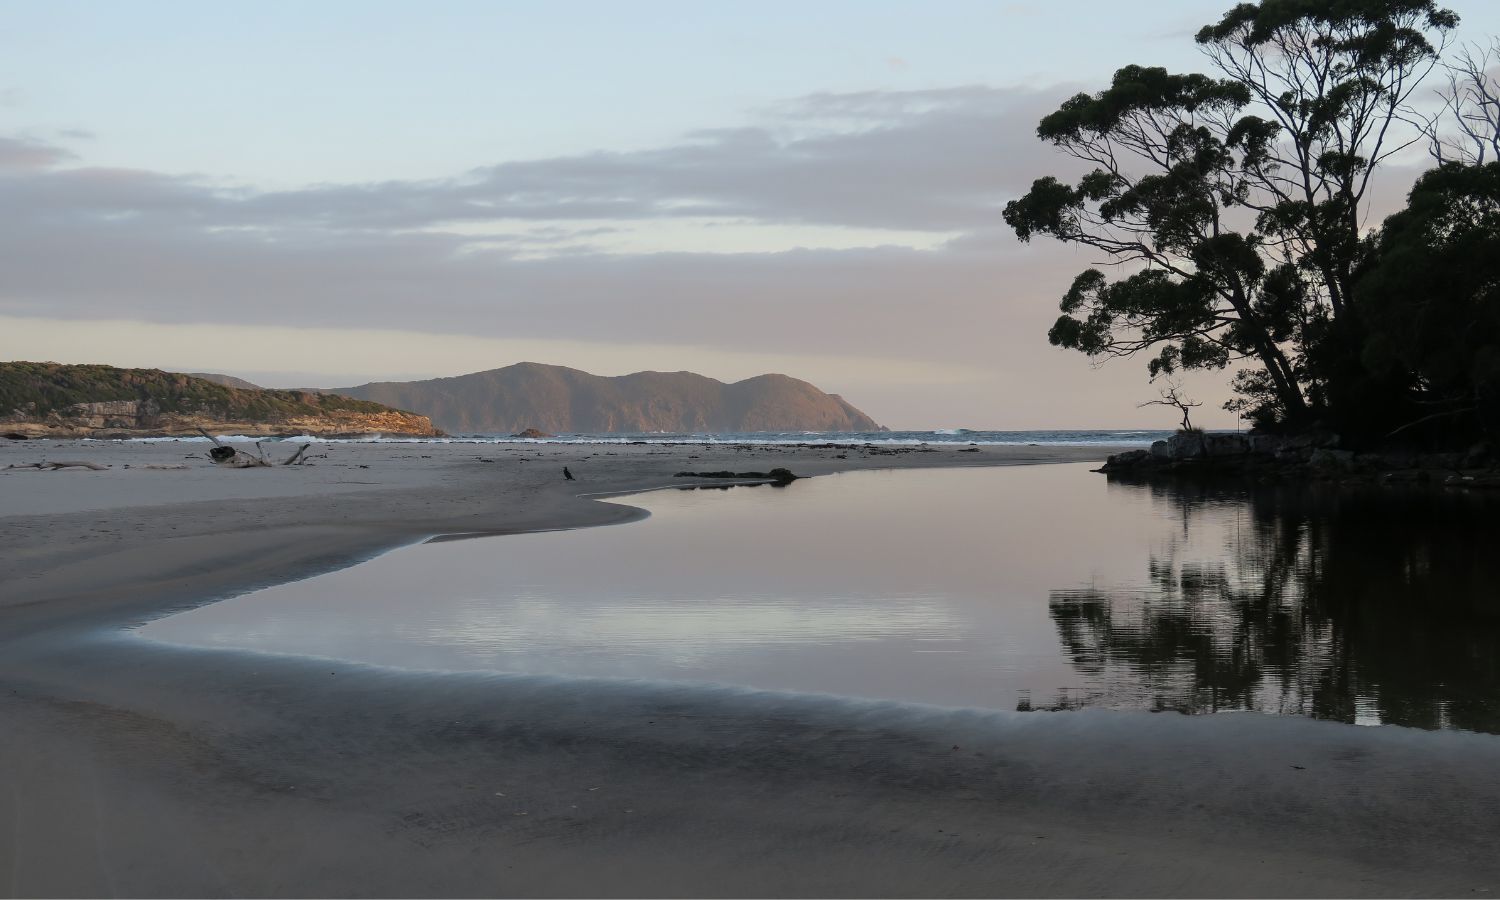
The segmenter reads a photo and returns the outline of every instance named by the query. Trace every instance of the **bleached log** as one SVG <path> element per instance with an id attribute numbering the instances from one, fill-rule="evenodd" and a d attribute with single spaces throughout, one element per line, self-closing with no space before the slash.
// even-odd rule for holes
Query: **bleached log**
<path id="1" fill-rule="evenodd" d="M 270 467 L 271 463 L 266 460 L 263 455 L 258 457 L 243 452 L 220 441 L 200 426 L 199 431 L 214 444 L 208 454 L 211 461 L 216 465 L 233 468 Z"/>
<path id="2" fill-rule="evenodd" d="M 271 467 L 272 464 L 264 459 L 239 451 L 231 447 L 221 445 L 210 450 L 210 458 L 214 464 L 225 467 L 238 468 Z"/>
<path id="3" fill-rule="evenodd" d="M 288 466 L 297 464 L 299 460 L 311 446 L 311 443 L 305 443 L 292 456 L 282 463 L 282 465 Z"/>

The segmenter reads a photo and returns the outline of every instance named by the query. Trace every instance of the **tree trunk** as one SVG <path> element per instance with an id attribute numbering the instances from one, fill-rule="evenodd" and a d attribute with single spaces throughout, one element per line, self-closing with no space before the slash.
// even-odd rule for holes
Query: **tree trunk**
<path id="1" fill-rule="evenodd" d="M 1289 361 L 1260 322 L 1252 309 L 1243 285 L 1235 283 L 1227 299 L 1245 325 L 1256 335 L 1254 341 L 1256 354 L 1272 379 L 1280 402 L 1289 419 L 1300 419 L 1306 416 L 1307 404 Z"/>

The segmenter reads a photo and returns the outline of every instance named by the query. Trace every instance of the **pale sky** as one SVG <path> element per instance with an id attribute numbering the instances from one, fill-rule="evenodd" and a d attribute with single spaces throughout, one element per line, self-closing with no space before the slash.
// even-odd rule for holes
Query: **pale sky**
<path id="1" fill-rule="evenodd" d="M 1113 70 L 1130 62 L 1201 70 L 1191 33 L 1221 15 L 1229 2 L 945 2 L 567 3 L 432 2 L 0 3 L 0 357 L 234 373 L 269 386 L 328 386 L 469 372 L 531 359 L 604 373 L 688 369 L 729 381 L 772 370 L 812 380 L 895 428 L 1170 427 L 1172 414 L 1135 405 L 1156 395 L 1139 360 L 1092 368 L 1083 356 L 1049 347 L 1044 335 L 1072 275 L 1096 260 L 1050 241 L 1021 246 L 1002 224 L 999 210 L 1038 176 L 1068 169 L 1064 159 L 1034 138 L 1035 121 L 1072 92 L 1102 88 Z M 1500 34 L 1500 5 L 1464 0 L 1460 40 Z M 1218 376 L 1190 380 L 1206 425 L 1234 425 L 1213 407 L 1226 395 Z"/>

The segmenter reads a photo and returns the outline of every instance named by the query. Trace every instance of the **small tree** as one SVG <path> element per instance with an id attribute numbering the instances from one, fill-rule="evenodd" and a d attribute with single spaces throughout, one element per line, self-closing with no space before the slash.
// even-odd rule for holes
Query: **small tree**
<path id="1" fill-rule="evenodd" d="M 1150 406 L 1169 406 L 1178 410 L 1183 418 L 1179 431 L 1190 432 L 1195 430 L 1191 424 L 1190 419 L 1191 410 L 1202 406 L 1201 401 L 1191 400 L 1181 394 L 1181 383 L 1172 382 L 1165 388 L 1161 389 L 1159 399 L 1148 401 L 1138 404 L 1136 408 L 1142 408 Z"/>

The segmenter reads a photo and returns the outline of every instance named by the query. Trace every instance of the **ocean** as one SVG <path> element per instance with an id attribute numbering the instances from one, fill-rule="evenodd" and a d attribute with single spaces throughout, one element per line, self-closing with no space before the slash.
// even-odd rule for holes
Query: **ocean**
<path id="1" fill-rule="evenodd" d="M 286 438 L 257 438 L 240 435 L 219 435 L 220 440 L 238 441 L 267 440 L 334 442 L 446 443 L 482 443 L 519 442 L 574 444 L 733 444 L 810 445 L 859 444 L 916 446 L 926 444 L 993 445 L 1001 446 L 1054 445 L 1085 446 L 1149 446 L 1151 442 L 1169 437 L 1173 432 L 1169 430 L 1113 429 L 994 431 L 961 429 L 923 431 L 855 432 L 812 432 L 656 433 L 559 434 L 551 437 L 530 439 L 496 434 L 461 434 L 438 438 L 396 436 L 331 439 L 306 435 Z M 200 437 L 136 438 L 142 441 L 180 440 L 187 441 L 207 441 Z"/>

